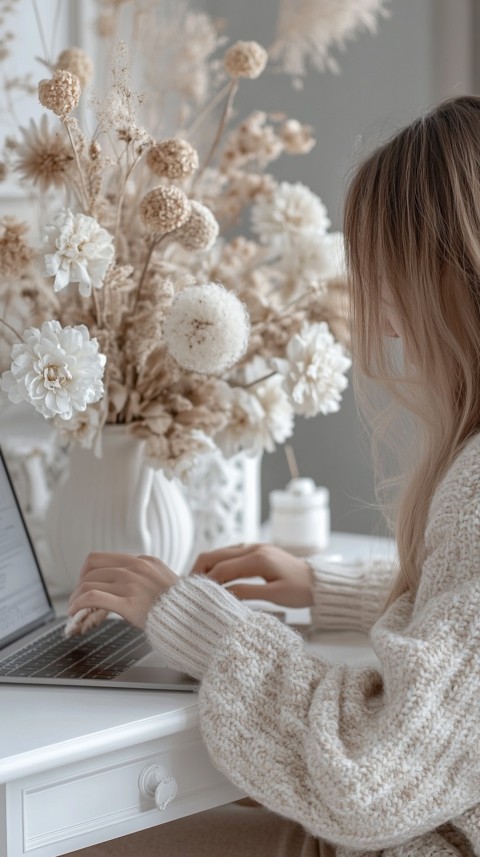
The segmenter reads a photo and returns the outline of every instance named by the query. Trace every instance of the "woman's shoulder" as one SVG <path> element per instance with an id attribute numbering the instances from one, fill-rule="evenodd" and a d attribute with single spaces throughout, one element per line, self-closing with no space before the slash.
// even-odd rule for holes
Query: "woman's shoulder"
<path id="1" fill-rule="evenodd" d="M 455 488 L 455 492 L 462 501 L 475 498 L 480 492 L 480 432 L 478 432 L 468 438 L 455 457 L 443 480 L 443 484 L 449 486 L 449 491 Z"/>
<path id="2" fill-rule="evenodd" d="M 455 457 L 451 465 L 442 478 L 433 496 L 428 519 L 428 529 L 445 527 L 450 523 L 456 522 L 468 515 L 478 516 L 480 508 L 480 433 L 476 433 L 467 440 Z"/>
<path id="3" fill-rule="evenodd" d="M 457 455 L 437 488 L 431 503 L 425 534 L 425 559 L 416 600 L 417 610 L 433 595 L 450 590 L 459 590 L 462 586 L 478 585 L 480 562 L 480 433 L 469 438 Z"/>

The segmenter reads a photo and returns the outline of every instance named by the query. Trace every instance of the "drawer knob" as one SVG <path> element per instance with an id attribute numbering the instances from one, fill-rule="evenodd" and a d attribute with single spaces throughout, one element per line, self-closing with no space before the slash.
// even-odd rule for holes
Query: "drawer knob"
<path id="1" fill-rule="evenodd" d="M 139 789 L 143 797 L 148 799 L 153 797 L 158 810 L 163 811 L 176 796 L 178 789 L 176 780 L 168 774 L 167 770 L 161 765 L 157 763 L 150 763 L 141 771 L 138 782 Z"/>

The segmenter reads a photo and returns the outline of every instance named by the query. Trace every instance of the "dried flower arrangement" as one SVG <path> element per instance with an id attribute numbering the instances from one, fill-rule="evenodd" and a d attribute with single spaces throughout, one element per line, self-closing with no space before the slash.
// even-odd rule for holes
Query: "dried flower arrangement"
<path id="1" fill-rule="evenodd" d="M 319 69 L 333 64 L 329 49 L 351 37 L 361 26 L 373 29 L 378 15 L 384 13 L 383 0 L 281 0 L 277 39 L 268 51 L 258 43 L 239 41 L 227 48 L 217 21 L 183 4 L 145 0 L 101 0 L 95 31 L 111 47 L 111 86 L 105 97 L 90 100 L 99 122 L 93 137 L 87 134 L 74 113 L 93 75 L 93 62 L 79 47 L 64 49 L 54 63 L 44 56 L 50 75 L 38 83 L 37 96 L 47 113 L 5 142 L 0 178 L 13 174 L 38 193 L 47 212 L 53 206 L 40 249 L 29 245 L 26 225 L 9 218 L 0 219 L 0 286 L 3 345 L 9 344 L 11 366 L 2 373 L 1 387 L 12 402 L 27 401 L 46 418 L 52 418 L 65 435 L 97 450 L 105 423 L 127 424 L 134 434 L 145 439 L 148 459 L 169 474 L 183 475 L 198 455 L 216 445 L 225 453 L 269 451 L 292 435 L 295 413 L 309 417 L 338 410 L 349 364 L 341 235 L 332 233 L 324 204 L 306 185 L 279 181 L 266 169 L 284 152 L 305 156 L 315 144 L 311 128 L 289 117 L 255 112 L 232 127 L 232 103 L 242 79 L 256 79 L 270 63 L 290 74 L 299 86 L 309 60 Z M 131 87 L 127 44 L 117 36 L 129 20 L 132 42 L 143 44 L 145 96 Z M 221 112 L 211 140 L 205 140 L 206 121 L 217 109 Z M 28 80 L 6 79 L 7 91 L 32 88 Z M 15 0 L 0 0 L 0 22 L 15 9 Z M 8 56 L 8 35 L 0 33 L 0 61 Z M 250 210 L 250 237 L 237 233 Z"/>

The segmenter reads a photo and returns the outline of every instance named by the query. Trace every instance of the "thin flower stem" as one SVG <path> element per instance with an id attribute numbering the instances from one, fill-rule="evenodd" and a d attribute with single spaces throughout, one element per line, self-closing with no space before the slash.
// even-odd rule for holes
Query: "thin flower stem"
<path id="1" fill-rule="evenodd" d="M 211 100 L 207 102 L 195 118 L 190 127 L 186 129 L 185 134 L 186 136 L 191 138 L 200 125 L 213 109 L 214 110 L 227 94 L 232 83 L 229 81 L 213 96 Z"/>
<path id="2" fill-rule="evenodd" d="M 92 288 L 92 297 L 96 315 L 97 324 L 99 328 L 102 327 L 103 320 L 99 297 L 95 288 Z"/>
<path id="3" fill-rule="evenodd" d="M 24 341 L 22 335 L 11 325 L 2 318 L 0 316 L 0 323 L 1 323 L 6 327 L 22 342 Z"/>
<path id="4" fill-rule="evenodd" d="M 297 304 L 301 303 L 301 301 L 306 299 L 307 295 L 303 293 L 289 302 L 276 314 L 276 319 L 281 318 L 287 314 L 291 308 Z M 264 321 L 253 323 L 250 327 L 257 332 L 263 328 L 261 327 L 266 327 L 270 325 L 274 319 L 270 318 Z"/>
<path id="5" fill-rule="evenodd" d="M 116 246 L 120 226 L 122 210 L 127 187 L 127 182 L 140 159 L 138 156 L 127 169 L 125 175 L 123 187 L 118 199 L 115 224 L 114 239 Z M 128 145 L 127 150 L 128 152 Z"/>
<path id="6" fill-rule="evenodd" d="M 85 178 L 80 161 L 79 155 L 69 125 L 67 116 L 63 120 L 64 127 L 66 128 L 67 132 L 74 155 L 79 175 L 85 202 L 86 211 L 88 214 L 90 209 L 89 202 L 89 197 L 88 190 L 86 185 Z"/>
<path id="7" fill-rule="evenodd" d="M 32 0 L 33 9 L 39 34 L 45 56 L 45 60 L 50 63 L 51 59 L 49 51 L 41 17 L 36 0 Z"/>
<path id="8" fill-rule="evenodd" d="M 57 0 L 55 11 L 54 22 L 52 31 L 51 42 L 51 56 L 53 57 L 55 54 L 55 49 L 57 33 L 60 20 L 61 0 Z"/>
<path id="9" fill-rule="evenodd" d="M 238 88 L 238 81 L 235 79 L 230 82 L 228 89 L 228 93 L 226 101 L 215 136 L 204 162 L 197 174 L 192 184 L 192 189 L 202 176 L 206 169 L 209 165 L 214 155 L 230 116 L 230 112 L 233 101 Z"/>
<path id="10" fill-rule="evenodd" d="M 275 370 L 247 384 L 239 384 L 238 386 L 242 387 L 243 389 L 247 389 L 269 379 L 279 373 Z"/>
<path id="11" fill-rule="evenodd" d="M 143 268 L 140 277 L 137 289 L 137 292 L 132 312 L 134 312 L 138 304 L 145 278 L 151 259 L 153 253 L 156 247 L 158 246 L 165 236 L 160 237 L 162 238 L 155 238 L 151 243 L 148 249 Z"/>

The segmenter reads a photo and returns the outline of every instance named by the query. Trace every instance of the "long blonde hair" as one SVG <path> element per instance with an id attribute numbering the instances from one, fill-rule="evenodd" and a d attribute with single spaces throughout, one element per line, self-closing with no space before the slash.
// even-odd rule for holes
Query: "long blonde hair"
<path id="1" fill-rule="evenodd" d="M 402 130 L 370 155 L 356 170 L 347 190 L 344 220 L 347 261 L 350 281 L 352 342 L 356 389 L 360 406 L 372 425 L 372 416 L 363 390 L 371 378 L 387 392 L 390 403 L 381 417 L 373 416 L 373 449 L 377 458 L 381 441 L 391 441 L 395 405 L 410 416 L 409 428 L 416 435 L 397 458 L 403 470 L 396 476 L 379 475 L 376 495 L 395 533 L 400 566 L 384 609 L 405 592 L 416 594 L 424 555 L 424 537 L 432 495 L 449 466 L 469 437 L 480 429 L 480 97 L 464 96 L 447 100 Z M 402 353 L 382 331 L 386 292 L 402 327 Z"/>

